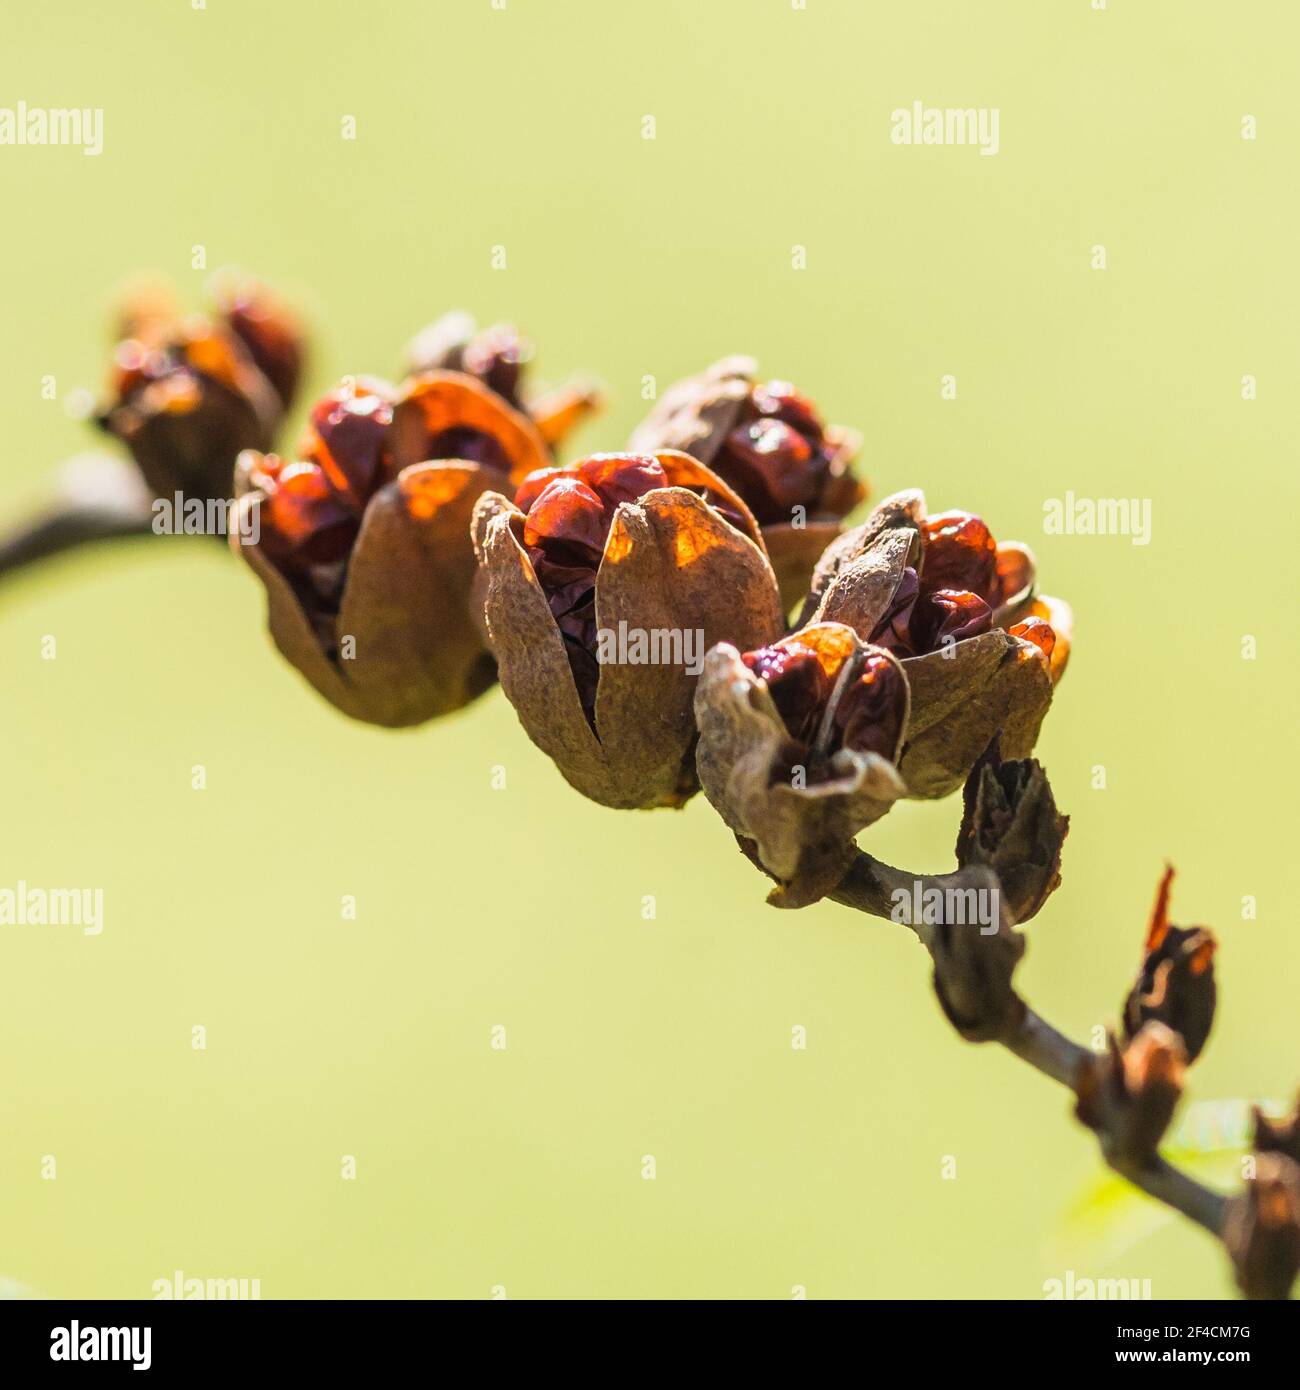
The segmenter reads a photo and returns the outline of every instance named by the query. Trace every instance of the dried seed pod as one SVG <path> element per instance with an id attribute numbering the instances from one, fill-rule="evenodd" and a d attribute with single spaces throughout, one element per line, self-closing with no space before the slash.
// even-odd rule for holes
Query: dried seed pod
<path id="1" fill-rule="evenodd" d="M 152 493 L 170 499 L 176 494 L 205 500 L 230 498 L 235 459 L 244 448 L 268 449 L 291 401 L 303 360 L 302 338 L 295 319 L 256 282 L 244 280 L 224 297 L 219 312 L 211 317 L 180 315 L 170 295 L 151 285 L 129 299 L 121 311 L 122 338 L 115 350 L 109 400 L 97 417 L 98 425 L 126 445 Z"/>
<path id="2" fill-rule="evenodd" d="M 1217 995 L 1213 964 L 1216 944 L 1213 934 L 1205 927 L 1181 928 L 1169 925 L 1168 906 L 1174 870 L 1169 866 L 1162 877 L 1148 929 L 1141 969 L 1122 1009 L 1126 1037 L 1135 1034 L 1147 1020 L 1157 1019 L 1182 1036 L 1189 1062 L 1195 1060 L 1202 1052 L 1213 1024 Z"/>
<path id="3" fill-rule="evenodd" d="M 769 901 L 784 907 L 802 907 L 833 890 L 855 856 L 854 835 L 884 815 L 905 790 L 894 764 L 906 730 L 909 698 L 906 680 L 895 658 L 862 642 L 850 628 L 827 622 L 748 653 L 724 642 L 710 651 L 694 698 L 699 735 L 696 758 L 702 788 L 729 827 L 752 846 L 757 861 L 779 884 Z"/>
<path id="4" fill-rule="evenodd" d="M 1280 1152 L 1266 1152 L 1258 1155 L 1255 1178 L 1247 1183 L 1245 1192 L 1229 1203 L 1222 1236 L 1235 1267 L 1238 1285 L 1247 1299 L 1287 1300 L 1300 1270 L 1300 1164 Z"/>
<path id="5" fill-rule="evenodd" d="M 934 961 L 933 985 L 946 1017 L 963 1038 L 976 1043 L 1010 1038 L 1023 1020 L 1025 1007 L 1013 988 L 1013 974 L 1025 949 L 1024 937 L 1015 930 L 995 874 L 985 866 L 973 865 L 945 878 L 945 902 L 964 904 L 960 913 L 945 910 L 938 914 L 938 920 L 925 926 L 921 933 Z M 972 901 L 991 904 L 993 912 L 966 911 L 964 906 L 973 891 L 978 896 Z M 997 913 L 993 931 L 986 919 Z"/>
<path id="6" fill-rule="evenodd" d="M 490 492 L 475 507 L 474 541 L 486 579 L 486 619 L 502 685 L 528 733 L 579 791 L 602 804 L 620 808 L 680 805 L 694 792 L 692 696 L 704 650 L 724 639 L 756 646 L 780 633 L 782 620 L 775 582 L 755 523 L 744 504 L 726 484 L 685 454 L 599 454 L 563 469 L 544 470 L 522 481 L 514 502 Z"/>
<path id="7" fill-rule="evenodd" d="M 328 701 L 352 717 L 390 727 L 415 724 L 459 708 L 490 686 L 495 676 L 473 597 L 477 570 L 470 534 L 471 511 L 479 497 L 545 457 L 536 429 L 479 382 L 450 372 L 408 382 L 400 391 L 375 378 L 351 378 L 315 405 L 299 450 L 301 458 L 290 462 L 251 451 L 241 456 L 236 479 L 240 525 L 231 535 L 232 548 L 249 562 L 267 589 L 271 633 L 282 653 Z"/>
<path id="8" fill-rule="evenodd" d="M 787 609 L 805 593 L 816 559 L 839 532 L 842 519 L 867 493 L 849 468 L 861 442 L 855 432 L 823 424 L 814 405 L 785 381 L 758 382 L 753 358 L 735 356 L 722 359 L 699 374 L 671 385 L 632 436 L 629 447 L 645 454 L 668 448 L 690 453 L 734 487 L 759 521 Z"/>
<path id="9" fill-rule="evenodd" d="M 557 447 L 569 433 L 603 406 L 603 392 L 592 379 L 578 376 L 557 387 L 530 393 L 524 390 L 527 371 L 534 355 L 534 347 L 513 324 L 501 323 L 479 331 L 472 317 L 462 311 L 452 311 L 421 330 L 407 347 L 408 369 L 413 376 L 449 370 L 472 376 L 533 422 L 549 450 Z"/>
<path id="10" fill-rule="evenodd" d="M 1120 1166 L 1145 1167 L 1155 1158 L 1157 1147 L 1169 1124 L 1182 1093 L 1187 1057 L 1181 1038 L 1163 1024 L 1153 1019 L 1121 1048 L 1111 1035 L 1107 1053 L 1089 1058 L 1076 1078 L 1077 1114 L 1081 1122 L 1105 1136 L 1108 1157 Z"/>
<path id="11" fill-rule="evenodd" d="M 850 624 L 862 637 L 895 653 L 902 662 L 912 693 L 911 722 L 900 766 L 910 797 L 943 797 L 961 785 L 995 737 L 1005 759 L 1028 758 L 1067 658 L 1072 620 L 1064 603 L 1035 596 L 1033 556 L 1019 543 L 997 545 L 980 518 L 956 511 L 928 517 L 922 493 L 910 490 L 884 499 L 864 522 L 831 545 L 815 569 L 800 623 L 835 621 Z"/>
<path id="12" fill-rule="evenodd" d="M 1060 883 L 1061 850 L 1070 821 L 1059 813 L 1043 766 L 1033 759 L 1002 761 L 995 742 L 971 771 L 964 789 L 964 812 L 955 850 L 959 865 L 986 864 L 997 873 L 1002 893 L 1014 921 L 1021 924 L 1035 915 Z"/>

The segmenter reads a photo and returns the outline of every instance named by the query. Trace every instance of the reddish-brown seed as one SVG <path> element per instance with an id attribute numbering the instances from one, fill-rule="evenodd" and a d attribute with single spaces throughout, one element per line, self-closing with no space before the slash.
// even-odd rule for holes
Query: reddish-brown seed
<path id="1" fill-rule="evenodd" d="M 960 511 L 949 511 L 929 518 L 923 523 L 924 555 L 921 573 L 922 588 L 929 591 L 944 589 L 969 591 L 988 603 L 998 601 L 997 546 L 982 518 Z"/>
<path id="2" fill-rule="evenodd" d="M 1042 618 L 1030 617 L 1011 626 L 1008 630 L 1009 634 L 1023 639 L 1032 643 L 1040 649 L 1045 657 L 1050 659 L 1056 644 L 1056 633 L 1049 623 Z"/>

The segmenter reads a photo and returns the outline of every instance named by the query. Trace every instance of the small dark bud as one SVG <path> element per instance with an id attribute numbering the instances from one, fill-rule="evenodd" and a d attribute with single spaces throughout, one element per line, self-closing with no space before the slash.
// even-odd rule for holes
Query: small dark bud
<path id="1" fill-rule="evenodd" d="M 1024 1006 L 1012 987 L 1012 977 L 1025 948 L 1024 938 L 1015 930 L 993 873 L 981 866 L 973 866 L 945 879 L 945 902 L 957 904 L 973 893 L 997 905 L 996 929 L 981 924 L 979 912 L 944 910 L 941 920 L 926 927 L 923 935 L 934 962 L 933 985 L 944 1013 L 962 1037 L 971 1042 L 995 1041 L 1011 1037 L 1024 1015 Z"/>
<path id="2" fill-rule="evenodd" d="M 1201 927 L 1183 928 L 1169 925 L 1168 908 L 1173 869 L 1167 868 L 1162 878 L 1149 926 L 1141 970 L 1123 1008 L 1124 1036 L 1132 1038 L 1148 1020 L 1160 1020 L 1182 1037 L 1190 1064 L 1201 1054 L 1212 1027 L 1216 1002 L 1216 988 L 1213 965 L 1216 942 L 1210 930 Z"/>
<path id="3" fill-rule="evenodd" d="M 1076 1113 L 1081 1122 L 1104 1136 L 1108 1158 L 1123 1165 L 1144 1166 L 1152 1160 L 1181 1096 L 1187 1058 L 1181 1038 L 1161 1022 L 1151 1021 L 1121 1049 L 1113 1035 L 1108 1040 L 1108 1053 L 1089 1059 L 1076 1080 Z"/>
<path id="4" fill-rule="evenodd" d="M 1300 1164 L 1300 1098 L 1299 1096 L 1291 1114 L 1280 1119 L 1270 1118 L 1257 1108 L 1253 1111 L 1255 1131 L 1254 1149 L 1257 1154 L 1270 1153 L 1281 1154 Z"/>
<path id="5" fill-rule="evenodd" d="M 1059 885 L 1061 849 L 1070 821 L 1058 813 L 1049 780 L 1040 763 L 1032 759 L 1000 761 L 995 741 L 972 771 L 964 787 L 964 812 L 955 850 L 959 865 L 984 864 L 997 872 L 1004 900 L 1014 920 L 1019 924 L 1033 917 Z"/>
<path id="6" fill-rule="evenodd" d="M 1247 1184 L 1245 1192 L 1229 1203 L 1222 1237 L 1235 1266 L 1238 1285 L 1247 1299 L 1287 1300 L 1300 1268 L 1300 1164 L 1281 1153 L 1264 1153 L 1259 1156 L 1255 1178 Z"/>

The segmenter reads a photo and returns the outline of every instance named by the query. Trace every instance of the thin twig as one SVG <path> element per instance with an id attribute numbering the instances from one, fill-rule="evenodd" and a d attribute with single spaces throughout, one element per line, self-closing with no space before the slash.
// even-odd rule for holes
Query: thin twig
<path id="1" fill-rule="evenodd" d="M 129 516 L 110 509 L 72 505 L 55 508 L 0 538 L 0 576 L 8 575 L 43 560 L 90 543 L 152 534 L 150 516 Z"/>
<path id="2" fill-rule="evenodd" d="M 91 543 L 153 534 L 153 499 L 135 467 L 111 455 L 95 453 L 76 456 L 55 472 L 53 494 L 36 514 L 0 537 L 0 578 L 52 557 Z"/>
<path id="3" fill-rule="evenodd" d="M 1218 1238 L 1222 1235 L 1227 1199 L 1159 1158 L 1137 1166 L 1120 1154 L 1105 1132 L 1098 1135 L 1106 1164 L 1147 1194 L 1182 1214 Z M 963 883 L 960 874 L 928 875 L 903 872 L 861 851 L 831 899 L 870 915 L 898 922 L 896 893 L 911 898 L 915 884 L 940 889 Z M 1094 1054 L 1059 1031 L 1026 1005 L 1013 1032 L 1000 1040 L 1003 1046 L 1041 1073 L 1073 1091 L 1081 1067 Z M 903 921 L 928 948 L 928 933 L 923 925 Z"/>

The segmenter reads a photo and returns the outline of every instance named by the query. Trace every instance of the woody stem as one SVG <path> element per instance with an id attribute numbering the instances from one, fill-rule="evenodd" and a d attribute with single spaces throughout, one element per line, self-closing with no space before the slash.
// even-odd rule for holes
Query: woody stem
<path id="1" fill-rule="evenodd" d="M 151 534 L 151 518 L 149 514 L 135 515 L 124 513 L 120 508 L 73 502 L 62 502 L 0 537 L 0 576 L 8 575 L 43 560 L 93 542 Z"/>
<path id="2" fill-rule="evenodd" d="M 1148 1195 L 1186 1216 L 1218 1239 L 1222 1235 L 1227 1199 L 1157 1156 L 1138 1164 L 1122 1153 L 1113 1136 L 1103 1131 L 1098 1134 L 1103 1156 L 1109 1166 Z M 852 909 L 897 922 L 898 892 L 910 900 L 918 883 L 922 890 L 944 888 L 957 880 L 957 875 L 924 875 L 901 871 L 861 851 L 830 898 Z M 999 1041 L 1004 1047 L 1039 1072 L 1073 1091 L 1080 1067 L 1091 1055 L 1086 1048 L 1067 1037 L 1029 1007 L 1024 1005 L 1015 1028 Z M 919 924 L 906 923 L 929 949 L 928 931 Z"/>

